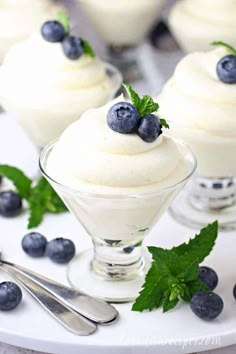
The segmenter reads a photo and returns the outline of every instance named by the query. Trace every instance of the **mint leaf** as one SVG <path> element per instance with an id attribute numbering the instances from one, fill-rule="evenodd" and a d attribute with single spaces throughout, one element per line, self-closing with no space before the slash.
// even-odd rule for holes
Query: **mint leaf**
<path id="1" fill-rule="evenodd" d="M 146 95 L 141 98 L 133 89 L 130 85 L 124 84 L 123 85 L 129 95 L 131 99 L 132 103 L 135 107 L 139 113 L 141 118 L 143 118 L 145 115 L 153 113 L 158 111 L 159 107 L 158 103 L 154 102 L 154 101 L 151 96 Z"/>
<path id="2" fill-rule="evenodd" d="M 192 300 L 191 299 L 196 293 L 204 291 L 209 291 L 209 289 L 206 284 L 201 281 L 200 279 L 196 279 L 196 280 L 187 283 L 184 289 L 184 291 L 181 295 L 182 300 L 183 300 L 188 303 Z"/>
<path id="3" fill-rule="evenodd" d="M 65 33 L 68 34 L 69 34 L 70 30 L 70 25 L 69 16 L 63 11 L 59 11 L 57 15 L 59 21 L 63 26 L 65 30 Z"/>
<path id="4" fill-rule="evenodd" d="M 95 52 L 92 47 L 89 43 L 89 42 L 83 39 L 82 40 L 84 52 L 86 54 L 93 58 L 97 57 L 96 56 Z"/>
<path id="5" fill-rule="evenodd" d="M 151 310 L 163 306 L 163 312 L 171 310 L 176 306 L 180 299 L 189 302 L 194 294 L 201 291 L 206 291 L 210 289 L 199 279 L 199 264 L 209 255 L 213 248 L 218 234 L 218 223 L 214 222 L 201 230 L 199 234 L 193 239 L 189 241 L 171 249 L 165 249 L 158 247 L 148 247 L 149 252 L 152 254 L 153 261 L 152 266 L 146 277 L 143 287 L 132 309 L 136 311 Z"/>
<path id="6" fill-rule="evenodd" d="M 215 244 L 217 238 L 218 232 L 218 222 L 216 221 L 207 226 L 201 230 L 199 234 L 195 236 L 195 238 L 190 240 L 188 243 L 184 243 L 170 250 L 180 257 L 180 261 L 186 263 L 192 260 L 198 260 L 198 263 L 200 263 L 209 255 L 213 248 Z"/>
<path id="7" fill-rule="evenodd" d="M 136 108 L 139 112 L 140 102 L 141 104 L 141 98 L 139 96 L 133 89 L 130 85 L 126 84 L 123 83 L 123 87 L 125 88 L 131 99 L 132 103 Z"/>
<path id="8" fill-rule="evenodd" d="M 169 129 L 170 129 L 170 127 L 166 120 L 163 118 L 159 118 L 161 124 L 164 128 Z"/>
<path id="9" fill-rule="evenodd" d="M 7 165 L 0 165 L 0 175 L 1 175 L 10 180 L 14 185 L 18 194 L 24 199 L 28 199 L 30 195 L 31 189 L 32 180 L 27 177 L 20 169 Z"/>
<path id="10" fill-rule="evenodd" d="M 231 54 L 236 55 L 236 49 L 232 46 L 224 42 L 220 41 L 214 41 L 216 42 L 212 42 L 211 45 L 216 46 L 222 46 L 228 49 Z"/>
<path id="11" fill-rule="evenodd" d="M 29 200 L 30 214 L 28 228 L 32 228 L 38 226 L 42 222 L 44 214 L 47 212 L 54 213 L 59 213 L 67 211 L 67 208 L 53 189 L 44 177 L 42 177 L 34 188 L 32 188 L 31 195 Z"/>
<path id="12" fill-rule="evenodd" d="M 163 277 L 158 270 L 156 265 L 154 261 L 151 267 L 145 278 L 145 282 L 141 291 L 138 298 L 136 300 L 132 307 L 132 311 L 137 311 L 141 312 L 145 310 L 149 310 L 150 311 L 156 308 L 159 308 L 162 304 L 164 291 L 163 293 L 162 284 Z"/>
<path id="13" fill-rule="evenodd" d="M 163 311 L 164 313 L 171 310 L 172 309 L 178 304 L 179 300 L 178 296 L 174 297 L 176 298 L 171 299 L 171 293 L 172 293 L 170 289 L 169 289 L 164 293 L 163 300 Z"/>

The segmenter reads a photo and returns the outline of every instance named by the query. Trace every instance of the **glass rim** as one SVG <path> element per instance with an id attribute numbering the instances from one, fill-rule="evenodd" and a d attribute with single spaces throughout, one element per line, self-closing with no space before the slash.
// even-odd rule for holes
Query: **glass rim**
<path id="1" fill-rule="evenodd" d="M 86 192 L 73 188 L 63 184 L 55 179 L 48 175 L 43 165 L 43 161 L 48 151 L 52 149 L 55 145 L 59 138 L 57 138 L 43 148 L 40 154 L 39 159 L 39 168 L 43 176 L 50 181 L 60 188 L 77 195 L 85 197 L 90 197 L 96 199 L 115 199 L 119 200 L 126 199 L 141 198 L 158 195 L 170 190 L 174 189 L 185 182 L 187 182 L 190 178 L 195 172 L 197 168 L 197 159 L 195 155 L 192 151 L 190 147 L 180 140 L 172 139 L 176 141 L 190 153 L 193 160 L 193 165 L 189 173 L 182 179 L 176 183 L 169 186 L 165 188 L 155 191 L 143 193 L 138 193 L 116 194 L 102 194 Z"/>

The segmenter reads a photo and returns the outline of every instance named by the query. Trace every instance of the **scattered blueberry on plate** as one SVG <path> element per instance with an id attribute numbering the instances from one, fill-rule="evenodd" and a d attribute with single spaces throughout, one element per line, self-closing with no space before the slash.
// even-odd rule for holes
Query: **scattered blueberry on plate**
<path id="1" fill-rule="evenodd" d="M 140 120 L 140 122 L 137 133 L 141 139 L 145 141 L 146 142 L 151 143 L 155 141 L 162 133 L 162 126 L 159 120 L 156 115 L 150 114 L 145 116 Z"/>
<path id="2" fill-rule="evenodd" d="M 22 242 L 22 247 L 26 254 L 32 257 L 34 257 L 36 258 L 44 256 L 46 251 L 47 240 L 42 234 L 35 232 L 31 232 L 23 237 Z"/>
<path id="3" fill-rule="evenodd" d="M 41 33 L 43 37 L 46 41 L 55 43 L 56 42 L 62 42 L 66 35 L 65 30 L 63 26 L 60 22 L 56 21 L 48 21 L 43 24 L 41 29 Z"/>
<path id="4" fill-rule="evenodd" d="M 67 57 L 72 60 L 75 60 L 81 57 L 84 51 L 83 44 L 82 40 L 78 37 L 72 36 L 73 35 L 69 35 L 67 36 L 66 36 L 62 43 L 62 48 L 65 55 Z"/>
<path id="5" fill-rule="evenodd" d="M 71 240 L 62 238 L 57 238 L 47 243 L 46 252 L 46 253 L 49 258 L 54 262 L 56 263 L 63 264 L 67 263 L 74 257 L 75 253 L 75 246 L 73 242 Z"/>
<path id="6" fill-rule="evenodd" d="M 210 267 L 202 266 L 199 270 L 199 278 L 207 285 L 210 290 L 214 290 L 217 287 L 218 283 L 218 276 L 216 272 L 211 268 Z"/>
<path id="7" fill-rule="evenodd" d="M 4 282 L 0 283 L 0 310 L 5 311 L 13 310 L 14 309 L 21 303 L 22 297 L 22 292 L 18 285 L 12 282 L 8 281 L 9 282 Z"/>
<path id="8" fill-rule="evenodd" d="M 139 114 L 136 108 L 131 103 L 125 102 L 119 102 L 112 106 L 109 110 L 107 116 L 107 121 L 108 125 L 112 130 L 117 132 L 120 133 L 127 134 L 135 132 L 137 129 L 140 118 Z"/>
<path id="9" fill-rule="evenodd" d="M 13 217 L 17 215 L 21 212 L 22 208 L 22 200 L 20 196 L 16 193 L 12 191 L 5 191 L 0 193 L 0 215 L 4 216 L 5 217 Z"/>
<path id="10" fill-rule="evenodd" d="M 217 74 L 220 80 L 225 83 L 231 84 L 235 84 L 236 82 L 236 55 L 227 55 L 224 57 L 218 62 L 217 67 Z"/>
<path id="11" fill-rule="evenodd" d="M 218 317 L 221 313 L 223 309 L 224 305 L 222 298 L 214 292 L 209 291 L 207 292 L 201 292 L 194 295 L 191 300 L 190 305 L 191 309 L 195 315 L 204 320 L 210 321 L 213 320 Z"/>

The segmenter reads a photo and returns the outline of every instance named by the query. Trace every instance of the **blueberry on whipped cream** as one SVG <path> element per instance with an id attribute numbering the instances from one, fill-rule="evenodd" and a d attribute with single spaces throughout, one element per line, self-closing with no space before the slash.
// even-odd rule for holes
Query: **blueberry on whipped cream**
<path id="1" fill-rule="evenodd" d="M 54 43 L 57 42 L 62 42 L 66 35 L 66 33 L 63 25 L 58 21 L 46 21 L 41 28 L 41 33 L 43 37 L 46 41 Z"/>
<path id="2" fill-rule="evenodd" d="M 136 133 L 142 140 L 148 143 L 154 142 L 162 133 L 162 124 L 165 128 L 169 128 L 168 123 L 163 119 L 161 119 L 156 115 L 152 113 L 158 112 L 159 106 L 150 96 L 139 97 L 137 93 L 128 85 L 124 85 L 125 88 L 129 95 L 131 99 L 132 103 L 125 102 L 121 102 L 117 103 L 110 108 L 107 115 L 107 124 L 113 131 L 124 134 Z"/>
<path id="3" fill-rule="evenodd" d="M 218 77 L 222 82 L 229 84 L 235 84 L 236 82 L 236 49 L 233 47 L 223 42 L 214 42 L 213 45 L 223 46 L 227 48 L 230 54 L 229 54 L 225 56 L 217 63 L 217 67 L 216 69 Z"/>
<path id="4" fill-rule="evenodd" d="M 137 129 L 140 118 L 140 116 L 135 106 L 130 103 L 126 102 L 121 102 L 117 103 L 111 107 L 108 113 L 107 120 L 108 126 L 113 130 L 120 133 L 126 134 L 135 132 Z"/>
<path id="5" fill-rule="evenodd" d="M 84 53 L 92 57 L 92 58 L 96 56 L 92 48 L 88 42 L 79 37 L 74 36 L 70 34 L 70 29 L 69 18 L 65 13 L 61 12 L 58 15 L 59 21 L 55 20 L 51 20 L 44 23 L 41 28 L 41 34 L 45 40 L 52 43 L 56 43 L 60 42 L 62 44 L 62 48 L 63 52 L 68 59 L 72 60 L 76 60 L 80 58 Z"/>

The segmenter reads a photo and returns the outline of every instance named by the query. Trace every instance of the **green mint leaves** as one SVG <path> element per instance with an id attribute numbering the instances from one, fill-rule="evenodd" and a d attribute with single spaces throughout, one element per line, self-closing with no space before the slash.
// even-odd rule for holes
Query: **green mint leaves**
<path id="1" fill-rule="evenodd" d="M 132 308 L 133 311 L 138 311 L 151 310 L 162 307 L 164 312 L 168 311 L 174 308 L 181 299 L 186 302 L 189 302 L 194 294 L 200 291 L 208 290 L 207 286 L 199 279 L 199 265 L 211 252 L 215 244 L 218 232 L 218 224 L 217 221 L 200 230 L 199 236 L 197 235 L 187 243 L 182 244 L 169 250 L 156 247 L 148 247 L 149 252 L 152 254 L 153 262 L 151 267 L 145 278 L 145 282 L 141 291 Z"/>
<path id="2" fill-rule="evenodd" d="M 123 85 L 130 97 L 133 105 L 135 106 L 141 117 L 142 118 L 146 115 L 157 112 L 159 108 L 159 107 L 158 103 L 154 102 L 154 101 L 151 96 L 146 95 L 141 98 L 133 89 L 130 85 L 124 84 Z M 164 128 L 169 128 L 169 126 L 165 119 L 161 118 L 160 121 Z"/>
<path id="3" fill-rule="evenodd" d="M 65 33 L 68 34 L 69 34 L 70 30 L 70 24 L 69 17 L 65 12 L 61 10 L 61 11 L 58 12 L 57 16 L 59 21 L 63 26 L 65 30 Z"/>
<path id="4" fill-rule="evenodd" d="M 93 58 L 97 57 L 96 56 L 95 52 L 92 47 L 89 43 L 89 42 L 83 39 L 82 40 L 84 52 L 86 54 Z"/>
<path id="5" fill-rule="evenodd" d="M 222 46 L 226 48 L 227 48 L 230 53 L 230 54 L 235 55 L 236 55 L 236 48 L 235 48 L 232 46 L 224 42 L 220 41 L 214 41 L 216 42 L 212 42 L 211 45 L 216 46 Z"/>
<path id="6" fill-rule="evenodd" d="M 38 226 L 43 220 L 44 214 L 48 212 L 51 213 L 61 213 L 67 211 L 67 208 L 53 189 L 44 177 L 42 177 L 35 183 L 30 179 L 20 170 L 18 168 L 6 165 L 0 165 L 0 174 L 11 181 L 14 185 L 18 194 L 24 199 L 28 202 L 30 215 L 29 217 L 28 228 L 30 229 Z"/>

